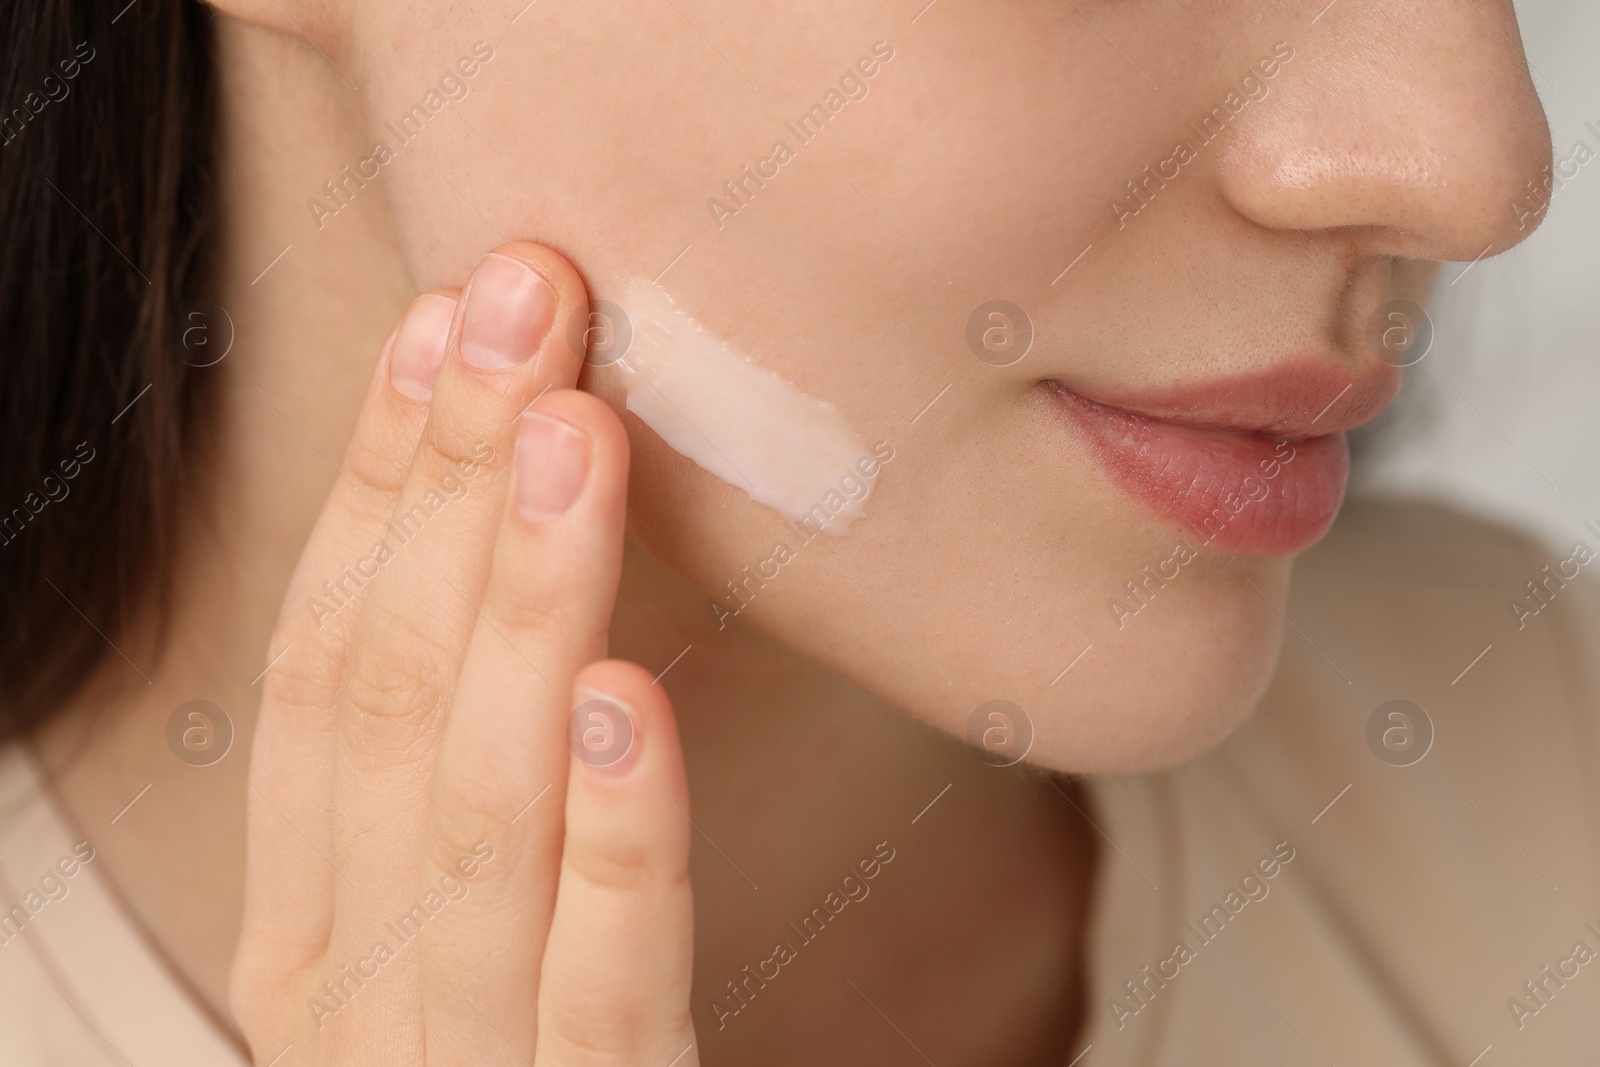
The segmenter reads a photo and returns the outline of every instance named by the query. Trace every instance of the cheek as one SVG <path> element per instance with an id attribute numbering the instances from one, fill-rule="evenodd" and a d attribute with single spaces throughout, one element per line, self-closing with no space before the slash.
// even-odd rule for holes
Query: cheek
<path id="1" fill-rule="evenodd" d="M 679 309 L 658 285 L 636 278 L 626 288 L 617 322 L 614 352 L 606 353 L 607 371 L 626 393 L 626 409 L 648 425 L 666 444 L 704 470 L 779 513 L 793 524 L 809 525 L 815 532 L 841 536 L 865 513 L 864 494 L 841 495 L 841 488 L 869 447 L 836 407 L 813 397 L 760 366 Z"/>
<path id="2" fill-rule="evenodd" d="M 509 236 L 541 240 L 572 257 L 597 299 L 623 300 L 629 278 L 657 279 L 716 334 L 803 393 L 834 406 L 863 442 L 887 441 L 895 450 L 849 536 L 799 540 L 780 515 L 685 457 L 631 413 L 624 414 L 633 449 L 629 517 L 634 537 L 714 604 L 958 737 L 977 706 L 1001 698 L 1022 705 L 1038 730 L 1033 759 L 1065 770 L 1131 770 L 1187 757 L 1229 730 L 1260 693 L 1277 653 L 1278 616 L 1239 578 L 1193 566 L 1127 631 L 1115 630 L 1107 606 L 1124 580 L 1168 556 L 1172 535 L 1148 528 L 1036 411 L 1028 392 L 1050 366 L 1115 367 L 1140 345 L 1088 345 L 1040 312 L 1035 354 L 1003 369 L 977 360 L 965 337 L 972 309 L 999 298 L 1037 309 L 1067 300 L 1050 282 L 1109 219 L 1108 200 L 1139 164 L 1170 152 L 1170 130 L 1140 110 L 1165 106 L 1066 5 L 1016 4 L 1015 19 L 975 19 L 904 42 L 873 79 L 870 96 L 836 114 L 822 144 L 802 144 L 784 127 L 836 83 L 840 63 L 883 35 L 869 14 L 841 4 L 821 39 L 732 14 L 775 95 L 748 94 L 737 74 L 685 39 L 671 5 L 644 5 L 622 17 L 537 4 L 495 58 L 385 174 L 410 272 L 422 286 L 459 284 L 481 251 Z M 418 50 L 373 75 L 374 114 L 398 115 L 472 43 L 435 46 L 400 30 L 400 12 L 384 32 Z M 1095 274 L 1074 274 L 1072 328 L 1086 332 L 1127 285 L 1096 290 Z M 769 155 L 776 139 L 788 139 L 795 157 L 734 202 L 723 185 Z M 587 370 L 581 384 L 623 411 L 628 399 L 615 372 Z M 1271 596 L 1285 566 L 1257 560 L 1248 573 Z M 776 573 L 763 563 L 781 542 L 794 552 Z M 649 72 L 650 82 L 592 75 L 615 69 Z M 706 206 L 717 197 L 739 209 L 720 218 Z"/>
<path id="3" fill-rule="evenodd" d="M 1060 457 L 1040 451 L 1034 422 L 1007 418 L 1001 400 L 988 407 L 947 396 L 942 420 L 927 417 L 898 441 L 895 457 L 880 472 L 867 516 L 847 537 L 801 541 L 776 517 L 661 446 L 649 429 L 629 418 L 636 465 L 630 508 L 635 536 L 704 597 L 707 622 L 726 612 L 954 736 L 964 737 L 976 708 L 997 698 L 1013 701 L 1027 713 L 1036 736 L 1029 760 L 1064 772 L 1123 773 L 1170 765 L 1200 753 L 1234 728 L 1257 700 L 1277 660 L 1282 621 L 1244 577 L 1271 597 L 1281 597 L 1289 565 L 1284 560 L 1254 560 L 1228 571 L 1200 559 L 1186 564 L 1139 614 L 1118 630 L 1108 606 L 1129 580 L 1171 555 L 1166 534 L 1132 536 L 1125 511 L 1089 470 L 1062 472 Z M 778 540 L 794 547 L 794 558 L 775 570 L 758 568 Z"/>

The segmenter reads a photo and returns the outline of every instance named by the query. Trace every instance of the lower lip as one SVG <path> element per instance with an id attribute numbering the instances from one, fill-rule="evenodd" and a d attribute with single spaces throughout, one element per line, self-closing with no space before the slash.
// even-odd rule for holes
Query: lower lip
<path id="1" fill-rule="evenodd" d="M 1343 433 L 1289 441 L 1261 434 L 1196 427 L 1142 417 L 1098 405 L 1055 383 L 1048 383 L 1055 402 L 1087 439 L 1098 462 L 1116 484 L 1201 541 L 1201 546 L 1243 556 L 1272 556 L 1296 553 L 1312 546 L 1329 529 L 1342 503 L 1349 470 L 1348 446 Z"/>

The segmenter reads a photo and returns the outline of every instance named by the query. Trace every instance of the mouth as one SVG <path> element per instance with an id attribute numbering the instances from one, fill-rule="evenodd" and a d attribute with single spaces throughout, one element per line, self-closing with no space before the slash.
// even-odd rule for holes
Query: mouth
<path id="1" fill-rule="evenodd" d="M 1348 480 L 1349 455 L 1345 432 L 1377 416 L 1399 391 L 1400 373 L 1385 364 L 1357 376 L 1316 360 L 1301 360 L 1266 372 L 1135 394 L 1098 394 L 1092 398 L 1056 380 L 1045 381 L 1049 397 L 1113 483 L 1180 528 L 1181 536 L 1194 546 L 1242 556 L 1276 556 L 1304 551 L 1324 535 L 1338 513 Z"/>

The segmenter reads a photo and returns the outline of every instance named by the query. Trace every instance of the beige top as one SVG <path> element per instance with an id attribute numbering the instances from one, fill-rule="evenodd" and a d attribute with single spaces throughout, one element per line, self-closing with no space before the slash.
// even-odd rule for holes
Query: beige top
<path id="1" fill-rule="evenodd" d="M 1175 772 L 1091 782 L 1095 821 L 1105 837 L 1091 936 L 1089 1021 L 1076 1067 L 1318 1065 L 1354 1067 L 1562 1065 L 1600 1061 L 1600 850 L 1596 841 L 1596 649 L 1600 634 L 1600 599 L 1560 576 L 1584 569 L 1570 546 L 1559 552 L 1444 509 L 1352 503 L 1338 529 L 1299 565 L 1282 668 L 1261 710 L 1220 748 Z M 236 1065 L 244 1062 L 158 960 L 101 882 L 97 865 L 41 795 L 32 766 L 16 751 L 0 752 L 0 907 L 12 909 L 0 918 L 0 1065 Z M 1411 700 L 1433 724 L 1429 745 L 1417 710 L 1382 704 Z M 1600 531 L 1578 530 L 1573 537 L 1600 548 Z M 1542 581 L 1541 601 L 1529 597 L 1526 582 Z"/>
<path id="2" fill-rule="evenodd" d="M 1568 581 L 1600 545 L 1600 531 L 1575 530 L 1585 549 L 1545 550 L 1522 537 L 1441 508 L 1353 503 L 1334 534 L 1302 561 L 1294 583 L 1283 663 L 1262 708 L 1225 744 L 1175 772 L 1094 783 L 1099 828 L 1107 840 L 1092 932 L 1090 1020 L 1081 1067 L 1228 1065 L 1552 1067 L 1600 1062 L 1600 862 L 1596 796 L 1600 604 L 1592 587 Z M 1432 724 L 1432 747 L 1421 746 L 1416 711 L 1383 704 L 1398 699 L 1418 704 Z"/>
<path id="3" fill-rule="evenodd" d="M 181 1065 L 187 1067 L 242 1067 L 246 1062 L 154 952 L 102 880 L 93 847 L 64 822 L 42 788 L 33 762 L 16 746 L 0 749 L 0 992 L 0 1065 L 7 1067 L 73 1067 Z"/>

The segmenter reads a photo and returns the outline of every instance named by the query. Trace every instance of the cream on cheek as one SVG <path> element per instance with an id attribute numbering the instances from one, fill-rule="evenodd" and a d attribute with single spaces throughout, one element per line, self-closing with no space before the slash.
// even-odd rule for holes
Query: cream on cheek
<path id="1" fill-rule="evenodd" d="M 858 463 L 870 450 L 838 410 L 751 362 L 678 308 L 662 289 L 648 281 L 633 280 L 621 300 L 633 335 L 618 362 L 627 397 L 626 406 L 679 454 L 793 521 L 826 516 L 821 528 L 840 536 L 862 515 L 873 481 L 857 477 Z M 858 490 L 853 499 L 840 493 L 842 478 Z M 836 510 L 823 504 L 844 500 Z"/>

